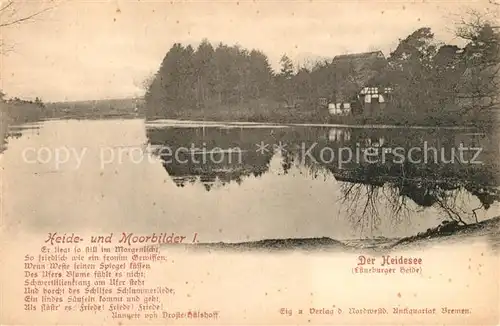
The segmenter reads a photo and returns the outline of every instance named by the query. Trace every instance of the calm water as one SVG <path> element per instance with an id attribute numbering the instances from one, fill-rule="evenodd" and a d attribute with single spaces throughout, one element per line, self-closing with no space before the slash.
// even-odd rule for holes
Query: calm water
<path id="1" fill-rule="evenodd" d="M 498 137 L 471 130 L 459 129 L 351 128 L 319 126 L 279 126 L 252 124 L 229 124 L 164 121 L 148 123 L 138 119 L 85 121 L 69 120 L 49 121 L 28 125 L 11 127 L 0 158 L 2 167 L 5 226 L 12 231 L 23 229 L 35 232 L 87 230 L 101 232 L 169 232 L 189 234 L 198 232 L 200 242 L 243 241 L 277 238 L 329 237 L 340 239 L 374 236 L 397 237 L 411 235 L 435 226 L 444 219 L 458 216 L 468 222 L 493 217 L 498 210 Z M 404 163 L 396 160 L 411 149 L 436 148 L 438 155 L 428 154 L 426 163 L 422 151 L 414 150 L 411 158 L 422 163 Z M 468 150 L 461 159 L 458 150 L 459 146 L 483 149 L 475 158 L 476 150 Z M 368 147 L 375 151 L 368 163 L 363 155 Z M 473 158 L 482 164 L 466 163 Z"/>

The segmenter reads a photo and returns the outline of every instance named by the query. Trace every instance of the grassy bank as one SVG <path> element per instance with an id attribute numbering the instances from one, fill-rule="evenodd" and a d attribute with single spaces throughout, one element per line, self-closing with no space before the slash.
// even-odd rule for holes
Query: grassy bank
<path id="1" fill-rule="evenodd" d="M 146 105 L 146 116 L 148 120 L 161 119 L 171 119 L 205 121 L 248 122 L 277 123 L 281 124 L 296 123 L 338 124 L 375 125 L 418 126 L 440 127 L 447 126 L 466 126 L 480 128 L 490 128 L 496 126 L 498 120 L 495 111 L 479 114 L 475 113 L 461 114 L 458 110 L 452 113 L 428 115 L 420 114 L 410 114 L 402 108 L 391 108 L 373 115 L 361 115 L 335 116 L 328 113 L 328 108 L 317 108 L 313 106 L 285 107 L 276 102 L 255 101 L 246 103 L 231 105 L 211 105 L 199 108 L 164 108 L 158 113 L 158 108 L 154 108 L 156 112 L 152 113 Z"/>
<path id="2" fill-rule="evenodd" d="M 298 108 L 285 108 L 251 107 L 243 105 L 236 105 L 234 106 L 222 106 L 216 109 L 208 108 L 187 109 L 180 111 L 170 111 L 166 114 L 156 115 L 148 118 L 174 119 L 185 120 L 210 121 L 221 121 L 252 122 L 287 123 L 329 123 L 328 116 L 318 111 L 305 110 Z"/>
<path id="3" fill-rule="evenodd" d="M 430 245 L 450 243 L 465 243 L 470 240 L 479 239 L 488 239 L 490 244 L 494 249 L 498 249 L 500 238 L 499 230 L 500 222 L 500 217 L 496 217 L 491 219 L 472 224 L 465 226 L 453 228 L 447 232 L 441 232 L 437 231 L 431 235 L 424 233 L 413 236 L 401 238 L 389 238 L 379 237 L 364 239 L 356 239 L 339 241 L 328 237 L 314 238 L 270 239 L 255 241 L 235 243 L 222 242 L 216 243 L 182 244 L 165 244 L 166 248 L 182 247 L 186 250 L 201 251 L 199 252 L 214 250 L 242 252 L 253 251 L 273 252 L 278 251 L 320 251 L 363 252 L 388 252 L 394 250 L 399 250 L 413 247 L 420 248 L 425 245 Z"/>

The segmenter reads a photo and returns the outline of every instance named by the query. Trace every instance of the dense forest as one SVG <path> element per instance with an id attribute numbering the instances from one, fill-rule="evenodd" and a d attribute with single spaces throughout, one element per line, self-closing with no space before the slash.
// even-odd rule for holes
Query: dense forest
<path id="1" fill-rule="evenodd" d="M 400 41 L 396 49 L 386 58 L 370 62 L 360 63 L 345 56 L 348 60 L 326 60 L 309 66 L 296 66 L 286 54 L 281 57 L 279 72 L 273 70 L 266 55 L 257 49 L 249 50 L 237 45 L 231 46 L 221 43 L 214 45 L 204 39 L 195 50 L 191 45 L 174 44 L 166 54 L 157 73 L 149 82 L 145 98 L 146 116 L 150 119 L 160 118 L 205 119 L 274 122 L 337 122 L 440 125 L 447 124 L 473 124 L 482 125 L 492 121 L 497 104 L 500 36 L 498 28 L 490 23 L 478 20 L 464 24 L 457 31 L 457 37 L 465 41 L 465 47 L 445 44 L 436 40 L 430 28 L 420 28 Z M 377 87 L 392 87 L 394 91 L 388 104 L 383 111 L 339 116 L 329 114 L 328 109 L 318 104 L 319 99 L 323 98 L 332 103 L 340 98 L 353 102 L 358 101 L 357 95 L 364 86 Z"/>

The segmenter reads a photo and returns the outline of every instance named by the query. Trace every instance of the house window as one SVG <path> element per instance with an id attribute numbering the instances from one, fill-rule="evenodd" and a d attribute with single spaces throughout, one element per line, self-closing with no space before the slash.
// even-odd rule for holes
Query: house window
<path id="1" fill-rule="evenodd" d="M 331 104 L 328 104 L 328 109 L 330 114 L 335 114 L 336 108 L 335 110 L 335 105 L 333 103 L 329 103 Z"/>
<path id="2" fill-rule="evenodd" d="M 341 102 L 337 103 L 330 103 L 328 106 L 330 114 L 348 114 L 351 110 L 351 104 L 346 102 Z"/>
<path id="3" fill-rule="evenodd" d="M 363 102 L 367 103 L 371 103 L 371 95 L 369 94 L 368 93 L 365 97 L 365 101 Z"/>
<path id="4" fill-rule="evenodd" d="M 341 114 L 340 103 L 334 104 L 336 103 L 330 103 L 328 106 L 330 114 Z"/>
<path id="5" fill-rule="evenodd" d="M 365 87 L 365 89 L 364 87 L 360 93 L 363 95 L 366 94 L 378 94 L 379 92 L 378 88 L 376 87 Z"/>
<path id="6" fill-rule="evenodd" d="M 368 94 L 377 94 L 378 92 L 378 88 L 374 87 L 365 87 L 365 89 L 364 87 L 360 93 L 363 95 Z"/>

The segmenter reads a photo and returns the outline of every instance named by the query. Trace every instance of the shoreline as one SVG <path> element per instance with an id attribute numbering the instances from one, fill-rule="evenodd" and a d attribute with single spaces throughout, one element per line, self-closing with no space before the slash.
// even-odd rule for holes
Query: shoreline
<path id="1" fill-rule="evenodd" d="M 289 122 L 260 122 L 248 121 L 226 120 L 196 120 L 190 119 L 160 118 L 150 119 L 143 116 L 123 115 L 115 115 L 111 116 L 85 116 L 81 117 L 69 116 L 43 118 L 36 120 L 24 122 L 18 121 L 4 121 L 3 125 L 8 127 L 15 126 L 36 125 L 44 122 L 65 121 L 88 121 L 111 120 L 143 120 L 148 128 L 162 128 L 171 126 L 192 128 L 197 127 L 231 127 L 238 128 L 266 126 L 272 128 L 307 127 L 347 128 L 356 129 L 402 129 L 425 130 L 479 130 L 478 126 L 469 125 L 437 126 L 415 125 L 376 124 L 331 123 L 325 123 L 305 122 L 301 123 Z"/>
<path id="2" fill-rule="evenodd" d="M 406 126 L 402 125 L 380 124 L 348 124 L 326 123 L 288 123 L 266 122 L 252 122 L 236 121 L 214 120 L 199 120 L 177 119 L 173 119 L 159 118 L 150 120 L 146 118 L 142 118 L 145 120 L 146 126 L 153 127 L 157 126 L 162 127 L 175 124 L 180 125 L 198 124 L 208 126 L 206 127 L 228 126 L 240 127 L 251 126 L 291 127 L 314 127 L 347 128 L 370 129 L 435 129 L 458 130 L 477 129 L 477 127 L 464 125 L 460 126 L 436 126 L 414 125 L 408 125 Z"/>
<path id="3" fill-rule="evenodd" d="M 396 250 L 402 250 L 416 246 L 428 245 L 436 242 L 443 243 L 445 242 L 450 243 L 463 241 L 467 238 L 473 239 L 477 237 L 482 237 L 489 240 L 490 244 L 494 247 L 498 246 L 500 231 L 500 216 L 481 221 L 452 229 L 453 230 L 438 231 L 435 233 L 428 231 L 438 230 L 440 225 L 425 232 L 409 236 L 398 238 L 393 238 L 377 237 L 364 239 L 339 240 L 328 237 L 302 238 L 274 239 L 266 239 L 254 241 L 242 242 L 212 242 L 192 244 L 162 244 L 161 247 L 170 249 L 177 248 L 182 248 L 186 250 L 204 251 L 219 250 L 235 251 L 239 252 L 244 251 L 283 251 L 281 252 L 328 250 L 348 252 L 363 252 L 367 251 L 384 252 L 388 252 Z M 380 243 L 373 243 L 369 245 L 363 243 L 376 240 Z"/>
<path id="4" fill-rule="evenodd" d="M 181 127 L 183 126 L 188 127 L 242 127 L 263 126 L 279 128 L 298 127 L 317 127 L 340 128 L 363 129 L 403 129 L 426 130 L 479 130 L 479 126 L 469 125 L 436 126 L 416 125 L 376 124 L 331 123 L 303 122 L 304 123 L 288 122 L 260 122 L 248 121 L 226 120 L 200 120 L 188 119 L 166 118 L 157 118 L 151 119 L 140 115 L 136 116 L 130 115 L 111 115 L 109 116 L 89 116 L 77 117 L 73 116 L 51 117 L 37 119 L 24 122 L 20 121 L 3 121 L 2 125 L 8 127 L 15 126 L 36 125 L 44 122 L 65 121 L 73 121 L 126 120 L 144 120 L 146 127 L 154 128 L 161 128 L 170 126 Z"/>

